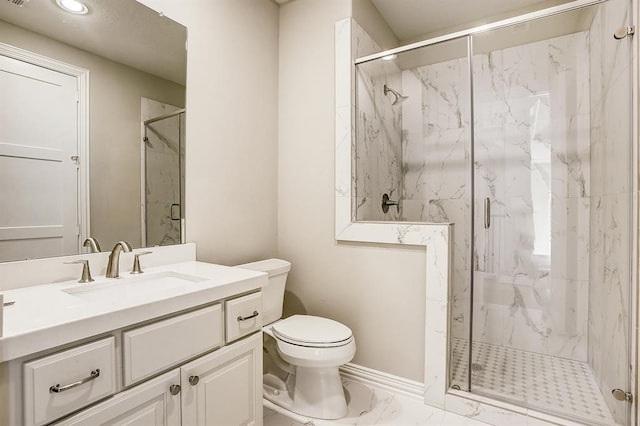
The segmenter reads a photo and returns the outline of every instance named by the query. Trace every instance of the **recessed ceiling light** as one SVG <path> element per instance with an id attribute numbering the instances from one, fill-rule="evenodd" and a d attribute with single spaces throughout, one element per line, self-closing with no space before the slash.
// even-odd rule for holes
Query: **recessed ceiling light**
<path id="1" fill-rule="evenodd" d="M 56 4 L 61 8 L 67 12 L 80 15 L 88 14 L 88 9 L 86 5 L 81 2 L 77 0 L 56 0 Z"/>

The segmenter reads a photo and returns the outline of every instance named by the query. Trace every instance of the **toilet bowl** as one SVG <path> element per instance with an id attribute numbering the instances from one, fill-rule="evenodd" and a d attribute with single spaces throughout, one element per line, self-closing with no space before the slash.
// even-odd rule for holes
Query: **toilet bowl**
<path id="1" fill-rule="evenodd" d="M 339 373 L 339 367 L 352 359 L 355 354 L 356 346 L 352 331 L 346 326 L 334 320 L 310 315 L 295 315 L 281 320 L 286 276 L 290 268 L 290 263 L 276 258 L 238 266 L 243 268 L 267 272 L 269 276 L 268 284 L 263 288 L 264 334 L 265 365 L 263 379 L 263 396 L 268 400 L 286 409 L 305 416 L 323 419 L 336 419 L 344 417 L 347 413 L 347 404 Z"/>
<path id="2" fill-rule="evenodd" d="M 347 415 L 347 406 L 338 368 L 352 359 L 355 354 L 355 342 L 350 329 L 338 322 L 320 317 L 304 315 L 295 315 L 265 326 L 263 330 L 269 337 L 275 340 L 277 347 L 277 354 L 269 353 L 269 356 L 278 356 L 285 362 L 296 368 L 290 380 L 288 394 L 282 395 L 280 387 L 270 386 L 268 382 L 263 388 L 265 398 L 296 413 L 323 419 L 337 419 Z"/>

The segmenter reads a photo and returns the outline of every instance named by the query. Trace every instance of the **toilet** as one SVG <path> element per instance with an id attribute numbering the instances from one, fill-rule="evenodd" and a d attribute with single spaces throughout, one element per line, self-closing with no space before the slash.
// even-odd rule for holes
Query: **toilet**
<path id="1" fill-rule="evenodd" d="M 264 372 L 263 379 L 263 396 L 274 404 L 301 415 L 322 419 L 338 419 L 347 415 L 347 404 L 339 373 L 339 367 L 352 359 L 355 354 L 356 346 L 352 331 L 346 326 L 334 320 L 310 315 L 295 315 L 281 320 L 286 279 L 291 266 L 289 262 L 278 259 L 270 259 L 239 265 L 239 267 L 268 273 L 268 283 L 263 289 Z"/>

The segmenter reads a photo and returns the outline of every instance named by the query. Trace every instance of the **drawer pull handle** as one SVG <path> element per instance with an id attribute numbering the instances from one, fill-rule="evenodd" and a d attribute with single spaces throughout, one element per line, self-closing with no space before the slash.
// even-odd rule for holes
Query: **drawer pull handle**
<path id="1" fill-rule="evenodd" d="M 49 390 L 50 393 L 60 393 L 69 390 L 86 383 L 94 380 L 100 376 L 100 369 L 96 369 L 91 371 L 90 376 L 73 383 L 62 386 L 59 384 L 50 387 Z"/>
<path id="2" fill-rule="evenodd" d="M 181 386 L 176 384 L 172 385 L 169 388 L 171 395 L 175 396 L 179 394 L 181 390 Z"/>
<path id="3" fill-rule="evenodd" d="M 193 386 L 197 385 L 199 382 L 199 376 L 195 375 L 196 376 L 190 376 L 189 379 L 189 383 Z"/>
<path id="4" fill-rule="evenodd" d="M 256 317 L 259 315 L 258 311 L 256 311 L 254 310 L 252 314 L 253 315 L 245 316 L 247 317 L 238 316 L 237 319 L 238 322 L 245 321 Z"/>

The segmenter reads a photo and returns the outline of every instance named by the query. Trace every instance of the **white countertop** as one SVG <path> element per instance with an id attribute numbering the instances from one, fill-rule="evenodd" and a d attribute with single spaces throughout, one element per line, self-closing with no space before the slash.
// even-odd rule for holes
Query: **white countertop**
<path id="1" fill-rule="evenodd" d="M 145 269 L 145 274 L 132 276 L 127 272 L 121 273 L 122 284 L 115 279 L 108 279 L 103 276 L 94 277 L 95 282 L 80 285 L 76 280 L 57 283 L 33 286 L 4 292 L 4 302 L 16 302 L 4 308 L 4 328 L 0 343 L 0 363 L 155 318 L 243 293 L 259 289 L 267 283 L 267 273 L 193 261 Z M 145 293 L 143 297 L 125 297 L 127 285 L 135 285 L 135 281 L 160 274 L 167 271 L 192 277 L 198 277 L 199 281 L 189 281 L 182 285 Z M 107 297 L 103 300 L 99 297 L 84 298 L 64 291 L 83 289 L 111 286 L 123 297 Z"/>

